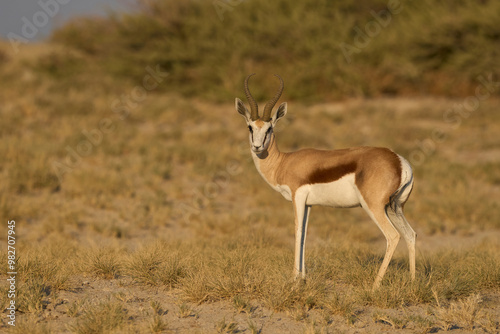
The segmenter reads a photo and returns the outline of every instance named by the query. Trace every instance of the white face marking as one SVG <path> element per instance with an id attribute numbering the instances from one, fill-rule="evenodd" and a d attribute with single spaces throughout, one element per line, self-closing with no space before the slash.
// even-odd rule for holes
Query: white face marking
<path id="1" fill-rule="evenodd" d="M 263 122 L 258 120 L 256 121 L 248 121 L 249 135 L 249 139 L 252 151 L 258 154 L 263 152 L 268 149 L 273 131 L 272 122 Z"/>

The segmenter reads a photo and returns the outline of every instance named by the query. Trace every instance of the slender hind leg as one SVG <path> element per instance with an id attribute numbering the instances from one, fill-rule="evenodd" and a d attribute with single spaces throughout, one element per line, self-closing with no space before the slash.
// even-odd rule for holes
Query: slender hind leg
<path id="1" fill-rule="evenodd" d="M 403 236 L 408 248 L 409 256 L 410 271 L 411 279 L 414 280 L 415 278 L 415 252 L 416 238 L 416 234 L 406 219 L 404 215 L 402 206 L 400 204 L 396 204 L 394 208 L 388 206 L 386 209 L 387 214 L 392 223 Z"/>
<path id="2" fill-rule="evenodd" d="M 384 235 L 387 241 L 386 253 L 385 253 L 383 261 L 377 275 L 373 286 L 373 290 L 375 290 L 379 287 L 383 277 L 385 274 L 399 241 L 400 237 L 399 233 L 387 216 L 383 205 L 379 205 L 375 207 L 372 205 L 373 208 L 370 208 L 366 205 L 361 205 L 376 224 L 380 229 Z"/>

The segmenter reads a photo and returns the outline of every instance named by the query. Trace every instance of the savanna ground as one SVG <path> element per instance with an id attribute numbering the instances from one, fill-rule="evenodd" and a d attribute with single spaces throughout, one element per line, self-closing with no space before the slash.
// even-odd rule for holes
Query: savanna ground
<path id="1" fill-rule="evenodd" d="M 207 84 L 203 77 L 213 69 L 192 59 L 190 70 L 182 72 L 169 56 L 182 58 L 180 43 L 175 56 L 156 54 L 137 60 L 142 48 L 139 37 L 106 50 L 112 35 L 138 32 L 130 25 L 148 22 L 128 17 L 125 33 L 119 21 L 112 19 L 105 33 L 93 39 L 78 33 L 78 23 L 58 32 L 51 43 L 23 45 L 18 54 L 11 56 L 7 42 L 0 45 L 1 73 L 0 171 L 1 261 L 7 265 L 7 221 L 15 220 L 16 254 L 16 327 L 8 325 L 8 271 L 1 273 L 2 332 L 25 333 L 244 333 L 477 332 L 497 333 L 500 329 L 500 148 L 498 138 L 500 123 L 498 85 L 481 86 L 478 75 L 487 80 L 491 72 L 483 70 L 455 83 L 461 92 L 458 97 L 384 97 L 385 91 L 332 103 L 331 96 L 314 102 L 302 97 L 301 85 L 309 87 L 303 71 L 285 89 L 282 101 L 289 100 L 287 117 L 277 125 L 277 142 L 283 152 L 310 146 L 328 149 L 364 145 L 389 147 L 407 158 L 414 166 L 415 187 L 404 211 L 417 233 L 417 281 L 409 281 L 407 250 L 402 240 L 379 290 L 371 293 L 371 287 L 385 250 L 385 238 L 362 209 L 312 208 L 306 250 L 307 281 L 292 281 L 294 235 L 292 205 L 271 189 L 259 176 L 250 157 L 246 127 L 227 92 L 243 99 L 241 72 L 198 97 L 191 85 L 196 80 Z M 172 13 L 162 28 L 173 29 L 182 35 L 183 25 L 201 24 L 180 4 L 185 19 L 179 24 Z M 275 78 L 263 73 L 252 82 L 262 103 L 268 94 L 260 86 L 275 90 Z M 393 92 L 399 81 L 383 68 L 365 85 L 376 88 L 381 75 L 388 80 L 380 83 Z M 470 104 L 478 86 L 483 94 L 489 87 L 491 94 L 476 105 Z M 127 61 L 136 61 L 132 77 L 119 76 Z M 121 47 L 140 50 L 113 61 Z M 453 83 L 436 81 L 433 89 L 444 89 L 453 90 Z M 151 83 L 146 90 L 143 78 L 154 72 Z M 447 78 L 446 70 L 437 73 L 433 78 Z M 373 49 L 366 49 L 359 57 L 369 57 Z M 219 66 L 233 66 L 239 62 L 234 59 Z M 243 8 L 235 8 L 233 15 L 242 15 Z M 60 45 L 70 40 L 79 47 Z M 243 67 L 262 66 L 251 62 Z"/>

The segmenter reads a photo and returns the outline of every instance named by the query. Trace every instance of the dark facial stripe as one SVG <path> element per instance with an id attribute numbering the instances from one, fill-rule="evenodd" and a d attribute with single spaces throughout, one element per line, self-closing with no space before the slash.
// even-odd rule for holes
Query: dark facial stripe
<path id="1" fill-rule="evenodd" d="M 267 137 L 270 132 L 270 130 L 273 128 L 269 128 L 266 132 L 265 137 L 263 143 L 264 145 L 266 143 Z"/>

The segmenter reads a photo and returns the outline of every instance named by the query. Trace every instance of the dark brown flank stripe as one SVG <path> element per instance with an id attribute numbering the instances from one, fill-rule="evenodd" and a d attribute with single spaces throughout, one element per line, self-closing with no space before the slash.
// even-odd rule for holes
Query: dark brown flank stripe
<path id="1" fill-rule="evenodd" d="M 307 183 L 311 184 L 322 183 L 327 183 L 335 181 L 339 179 L 348 174 L 356 172 L 357 166 L 356 161 L 350 163 L 336 166 L 329 168 L 315 170 L 308 178 Z"/>

